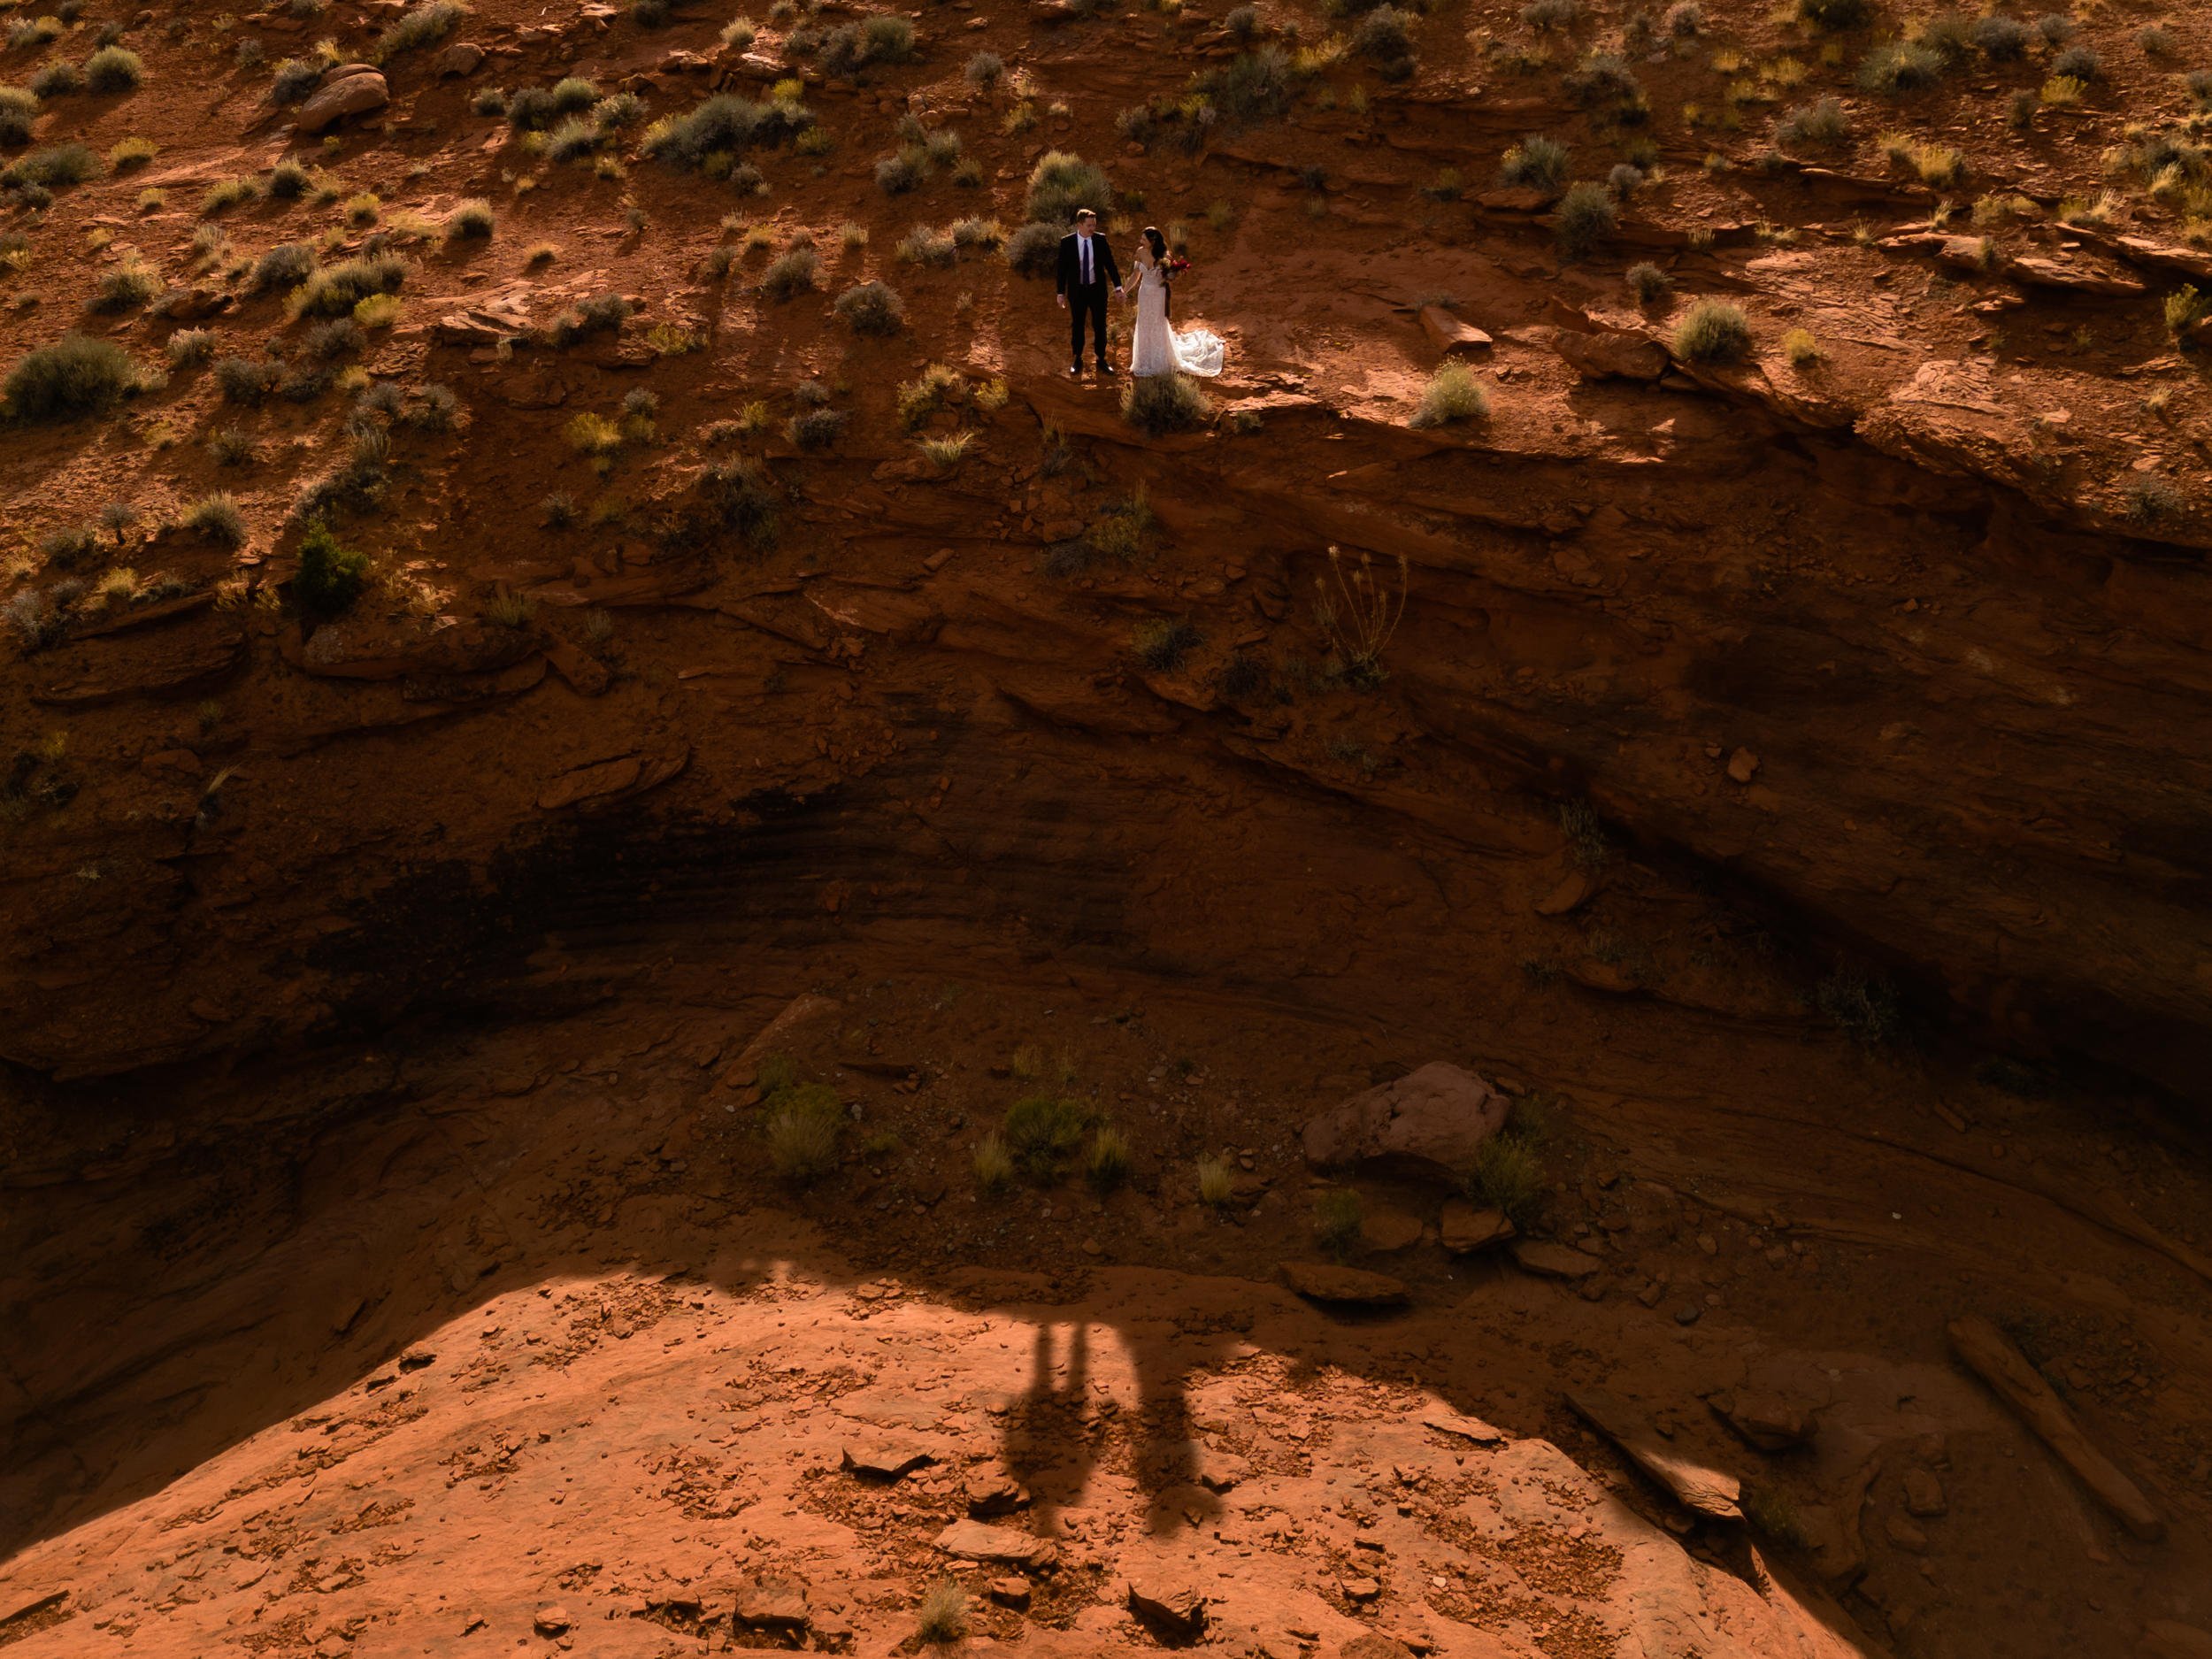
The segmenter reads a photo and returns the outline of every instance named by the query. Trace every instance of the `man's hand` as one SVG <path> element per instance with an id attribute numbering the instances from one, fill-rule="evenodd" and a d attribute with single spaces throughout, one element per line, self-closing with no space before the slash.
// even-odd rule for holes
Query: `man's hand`
<path id="1" fill-rule="evenodd" d="M 1056 302 L 1059 307 L 1064 310 L 1067 309 L 1068 303 L 1064 292 L 1056 296 Z"/>

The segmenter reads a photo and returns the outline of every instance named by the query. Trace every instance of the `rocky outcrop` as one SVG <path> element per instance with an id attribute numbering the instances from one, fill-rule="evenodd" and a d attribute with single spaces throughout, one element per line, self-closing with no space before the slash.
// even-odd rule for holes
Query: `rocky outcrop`
<path id="1" fill-rule="evenodd" d="M 344 119 L 382 108 L 388 103 L 388 89 L 383 75 L 367 65 L 353 65 L 333 69 L 315 92 L 299 108 L 295 119 L 297 131 L 308 134 L 318 134 Z"/>
<path id="2" fill-rule="evenodd" d="M 1356 1095 L 1308 1121 L 1302 1133 L 1303 1154 L 1316 1170 L 1373 1169 L 1455 1180 L 1473 1166 L 1482 1144 L 1504 1125 L 1509 1102 L 1478 1075 L 1446 1063 L 1432 1063 L 1401 1079 Z"/>

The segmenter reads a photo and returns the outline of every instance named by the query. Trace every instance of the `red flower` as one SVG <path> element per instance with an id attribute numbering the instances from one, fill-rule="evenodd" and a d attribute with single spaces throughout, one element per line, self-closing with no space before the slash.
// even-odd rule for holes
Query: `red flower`
<path id="1" fill-rule="evenodd" d="M 1164 263 L 1164 273 L 1171 278 L 1186 272 L 1190 268 L 1191 263 L 1188 258 L 1177 255 L 1171 255 Z"/>

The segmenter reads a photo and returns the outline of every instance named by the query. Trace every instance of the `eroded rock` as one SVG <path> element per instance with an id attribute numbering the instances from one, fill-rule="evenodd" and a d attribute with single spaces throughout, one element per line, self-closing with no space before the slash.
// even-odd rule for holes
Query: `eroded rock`
<path id="1" fill-rule="evenodd" d="M 1380 1171 L 1455 1180 L 1473 1163 L 1481 1145 L 1504 1125 L 1509 1102 L 1478 1074 L 1446 1063 L 1431 1063 L 1400 1079 L 1357 1094 L 1308 1121 L 1302 1134 L 1305 1160 L 1317 1171 L 1365 1166 Z"/>

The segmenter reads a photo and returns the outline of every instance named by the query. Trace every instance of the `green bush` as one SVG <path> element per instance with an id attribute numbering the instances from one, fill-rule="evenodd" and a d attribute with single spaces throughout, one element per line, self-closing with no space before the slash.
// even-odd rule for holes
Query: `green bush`
<path id="1" fill-rule="evenodd" d="M 819 257 L 811 248 L 801 247 L 793 249 L 771 264 L 763 273 L 761 285 L 762 292 L 773 301 L 784 302 L 815 288 L 819 271 Z"/>
<path id="2" fill-rule="evenodd" d="M 366 555 L 342 546 L 324 521 L 318 519 L 308 525 L 299 549 L 297 569 L 292 582 L 293 597 L 303 611 L 311 617 L 326 619 L 342 615 L 352 606 L 365 585 L 371 566 Z"/>
<path id="3" fill-rule="evenodd" d="M 897 293 L 887 284 L 873 280 L 853 285 L 839 296 L 833 306 L 837 315 L 845 320 L 856 334 L 881 337 L 895 334 L 904 323 L 903 305 Z"/>
<path id="4" fill-rule="evenodd" d="M 1178 372 L 1166 374 L 1130 378 L 1124 392 L 1121 411 L 1124 420 L 1153 437 L 1189 429 L 1203 424 L 1212 415 L 1213 404 L 1194 380 Z"/>
<path id="5" fill-rule="evenodd" d="M 447 37 L 470 9 L 462 0 L 431 0 L 403 14 L 380 35 L 371 56 L 380 65 L 396 54 L 437 43 Z"/>
<path id="6" fill-rule="evenodd" d="M 22 88 L 0 86 L 0 144 L 19 145 L 29 142 L 40 101 L 35 95 Z"/>
<path id="7" fill-rule="evenodd" d="M 1359 1192 L 1348 1188 L 1331 1188 L 1316 1195 L 1312 1208 L 1312 1227 L 1316 1243 L 1328 1253 L 1340 1259 L 1349 1255 L 1359 1234 L 1363 1218 L 1363 1204 Z"/>
<path id="8" fill-rule="evenodd" d="M 119 46 L 110 45 L 95 51 L 82 65 L 86 83 L 95 94 L 111 95 L 135 89 L 143 80 L 143 65 L 137 54 Z"/>
<path id="9" fill-rule="evenodd" d="M 1932 88 L 1940 81 L 1946 65 L 1943 56 L 1933 48 L 1917 42 L 1890 42 L 1873 49 L 1862 62 L 1856 79 L 1861 91 L 1881 96 L 1895 96 Z"/>
<path id="10" fill-rule="evenodd" d="M 362 300 L 373 295 L 394 293 L 403 285 L 407 266 L 396 254 L 383 252 L 364 255 L 315 270 L 294 293 L 293 306 L 298 314 L 316 316 L 349 315 Z"/>
<path id="11" fill-rule="evenodd" d="M 50 190 L 80 184 L 98 175 L 101 168 L 96 154 L 87 145 L 73 141 L 32 152 L 0 171 L 0 187 L 33 186 Z"/>
<path id="12" fill-rule="evenodd" d="M 19 358 L 9 372 L 4 386 L 6 406 L 15 419 L 34 423 L 55 422 L 104 411 L 136 389 L 139 377 L 126 352 L 110 342 L 71 333 L 51 346 L 35 349 Z"/>
<path id="13" fill-rule="evenodd" d="M 1502 185 L 1521 186 L 1547 190 L 1559 189 L 1566 181 L 1571 154 L 1565 143 L 1538 134 L 1509 149 L 1502 158 L 1499 176 Z"/>
<path id="14" fill-rule="evenodd" d="M 1481 1144 L 1468 1181 L 1469 1196 L 1473 1202 L 1501 1211 L 1516 1228 L 1526 1232 L 1541 1210 L 1547 1189 L 1544 1164 L 1534 1137 L 1509 1131 L 1494 1135 Z"/>
<path id="15" fill-rule="evenodd" d="M 1671 291 L 1671 279 L 1657 265 L 1647 261 L 1632 265 L 1625 273 L 1625 280 L 1639 305 L 1646 307 L 1654 306 Z"/>
<path id="16" fill-rule="evenodd" d="M 1461 363 L 1448 362 L 1437 369 L 1408 424 L 1416 428 L 1429 428 L 1454 423 L 1486 420 L 1489 413 L 1489 394 L 1470 368 Z"/>
<path id="17" fill-rule="evenodd" d="M 1562 201 L 1555 219 L 1555 234 L 1561 252 L 1572 258 L 1584 257 L 1615 232 L 1618 219 L 1612 194 L 1601 185 L 1586 181 L 1571 186 Z"/>
<path id="18" fill-rule="evenodd" d="M 1033 277 L 1052 276 L 1056 273 L 1059 243 L 1067 232 L 1057 226 L 1033 221 L 1019 227 L 1005 241 L 1002 252 L 1009 265 L 1019 274 Z"/>
<path id="19" fill-rule="evenodd" d="M 1080 1143 L 1092 1118 L 1088 1109 L 1078 1102 L 1056 1096 L 1037 1095 L 1019 1100 L 1009 1110 L 1000 1135 L 1016 1168 L 1028 1179 L 1042 1184 L 1056 1180 Z"/>
<path id="20" fill-rule="evenodd" d="M 641 146 L 646 155 L 682 169 L 697 171 L 717 154 L 733 157 L 755 144 L 772 144 L 795 135 L 812 125 L 813 117 L 802 104 L 793 102 L 757 103 L 733 94 L 720 94 L 709 97 L 685 115 L 657 122 L 646 132 Z"/>
<path id="21" fill-rule="evenodd" d="M 182 515 L 183 526 L 222 547 L 235 549 L 247 541 L 247 528 L 243 515 L 234 496 L 226 491 L 215 491 L 192 503 Z"/>
<path id="22" fill-rule="evenodd" d="M 1676 330 L 1673 342 L 1675 353 L 1685 360 L 1703 365 L 1729 365 L 1740 362 L 1749 354 L 1752 335 L 1744 312 L 1735 305 L 1724 302 L 1706 300 L 1694 304 Z"/>
<path id="23" fill-rule="evenodd" d="M 1071 227 L 1076 210 L 1087 206 L 1104 217 L 1112 201 L 1112 189 L 1103 170 L 1071 153 L 1054 150 L 1045 153 L 1033 166 L 1027 180 L 1025 215 L 1029 221 L 1059 226 L 1063 235 Z"/>
<path id="24" fill-rule="evenodd" d="M 836 1169 L 846 1115 L 834 1090 L 826 1084 L 796 1085 L 779 1091 L 770 1097 L 763 1125 L 772 1166 L 780 1179 L 795 1185 L 807 1185 Z"/>

